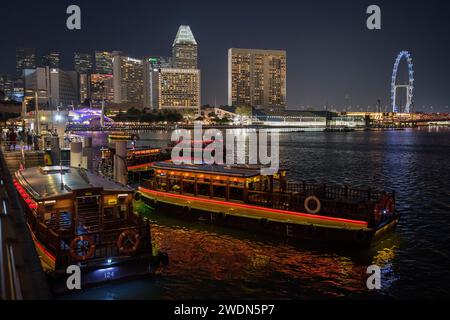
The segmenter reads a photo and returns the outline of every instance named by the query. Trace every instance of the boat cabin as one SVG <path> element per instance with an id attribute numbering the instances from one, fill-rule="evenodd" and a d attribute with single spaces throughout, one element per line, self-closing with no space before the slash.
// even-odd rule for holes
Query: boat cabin
<path id="1" fill-rule="evenodd" d="M 27 210 L 27 221 L 38 249 L 45 255 L 48 269 L 56 270 L 74 263 L 80 263 L 91 266 L 114 258 L 120 259 L 137 256 L 143 254 L 151 254 L 151 246 L 149 226 L 140 218 L 133 213 L 133 201 L 134 189 L 80 168 L 56 166 L 30 168 L 16 173 L 15 185 Z"/>
<path id="2" fill-rule="evenodd" d="M 152 189 L 157 190 L 195 196 L 200 196 L 212 198 L 217 198 L 229 201 L 246 201 L 251 193 L 256 192 L 266 192 L 283 191 L 286 185 L 285 181 L 286 171 L 281 169 L 277 174 L 269 176 L 261 175 L 260 167 L 209 165 L 175 165 L 171 162 L 155 162 L 152 167 L 154 174 L 152 181 Z"/>

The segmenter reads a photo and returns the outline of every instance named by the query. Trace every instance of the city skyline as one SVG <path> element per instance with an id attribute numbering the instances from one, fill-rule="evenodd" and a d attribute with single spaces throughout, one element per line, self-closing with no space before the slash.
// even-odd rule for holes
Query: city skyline
<path id="1" fill-rule="evenodd" d="M 1 22 L 6 27 L 23 15 L 24 26 L 18 26 L 13 34 L 5 34 L 3 49 L 0 53 L 0 74 L 15 74 L 15 49 L 21 47 L 35 47 L 39 57 L 51 50 L 61 52 L 61 69 L 73 70 L 73 52 L 115 51 L 119 50 L 132 57 L 140 58 L 151 55 L 158 56 L 170 56 L 170 44 L 180 24 L 189 24 L 199 45 L 199 67 L 202 71 L 202 104 L 227 104 L 227 52 L 229 48 L 245 48 L 286 50 L 288 58 L 287 87 L 287 107 L 293 108 L 310 106 L 320 108 L 326 105 L 340 109 L 347 104 L 346 95 L 351 106 L 360 105 L 365 110 L 369 104 L 374 107 L 380 98 L 383 105 L 389 105 L 390 83 L 394 61 L 400 50 L 411 51 L 416 75 L 415 98 L 415 110 L 421 110 L 422 106 L 429 107 L 424 111 L 449 111 L 444 107 L 450 104 L 449 82 L 445 71 L 449 70 L 448 54 L 450 29 L 448 25 L 450 8 L 448 3 L 433 1 L 434 6 L 400 1 L 393 4 L 386 1 L 377 1 L 382 10 L 382 31 L 368 31 L 365 24 L 368 15 L 364 12 L 369 4 L 353 2 L 337 4 L 329 1 L 304 2 L 300 4 L 279 3 L 279 14 L 272 15 L 270 10 L 263 10 L 265 2 L 261 2 L 262 8 L 256 10 L 260 19 L 247 19 L 251 11 L 251 4 L 242 4 L 242 11 L 236 12 L 220 4 L 201 4 L 203 9 L 198 11 L 200 4 L 185 5 L 176 1 L 172 4 L 180 9 L 163 18 L 156 14 L 150 19 L 143 19 L 149 4 L 139 2 L 131 8 L 116 4 L 110 4 L 104 17 L 98 14 L 106 9 L 99 3 L 92 4 L 85 1 L 77 1 L 82 11 L 82 31 L 69 31 L 65 27 L 67 0 L 57 4 L 36 4 L 26 1 L 27 5 L 17 14 L 11 4 L 5 4 L 5 11 L 12 12 Z M 32 19 L 34 10 L 38 6 L 49 10 L 39 10 L 39 19 Z M 152 5 L 152 11 L 164 12 L 164 5 Z M 31 28 L 31 21 L 38 21 L 38 25 Z M 227 23 L 227 17 L 232 17 L 233 23 Z M 37 37 L 37 30 L 46 37 Z M 111 19 L 115 21 L 114 25 L 107 24 Z M 433 18 L 425 21 L 424 16 Z"/>

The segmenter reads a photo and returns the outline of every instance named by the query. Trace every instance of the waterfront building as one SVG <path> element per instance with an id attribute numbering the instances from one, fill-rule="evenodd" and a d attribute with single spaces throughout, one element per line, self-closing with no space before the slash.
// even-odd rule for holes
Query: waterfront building
<path id="1" fill-rule="evenodd" d="M 108 75 L 104 74 L 91 74 L 90 77 L 90 98 L 93 105 L 100 105 L 103 99 L 106 102 L 114 102 L 114 91 L 113 76 L 112 74 Z"/>
<path id="2" fill-rule="evenodd" d="M 263 108 L 272 107 L 284 109 L 286 106 L 286 51 L 280 50 L 239 49 L 232 47 L 228 52 L 228 104 L 238 106 L 247 106 Z"/>
<path id="3" fill-rule="evenodd" d="M 105 74 L 109 75 L 113 74 L 113 57 L 111 52 L 103 51 L 95 51 L 95 73 L 100 74 Z"/>
<path id="4" fill-rule="evenodd" d="M 47 104 L 49 108 L 54 109 L 60 106 L 64 106 L 73 105 L 79 101 L 78 80 L 77 73 L 74 71 L 67 71 L 57 68 L 39 67 L 35 69 L 28 69 L 24 70 L 25 88 L 26 93 L 33 94 L 36 90 L 45 92 L 45 97 L 40 98 L 40 103 Z"/>
<path id="5" fill-rule="evenodd" d="M 81 74 L 88 74 L 92 73 L 93 69 L 92 55 L 87 53 L 74 52 L 74 70 Z"/>
<path id="6" fill-rule="evenodd" d="M 35 69 L 36 67 L 36 52 L 35 48 L 20 48 L 16 49 L 16 68 L 17 76 L 22 77 L 23 75 L 23 70 L 28 69 Z"/>
<path id="7" fill-rule="evenodd" d="M 152 109 L 154 104 L 153 102 L 157 97 L 157 92 L 154 92 L 155 87 L 151 84 L 153 84 L 152 78 L 154 74 L 156 76 L 155 81 L 157 78 L 158 74 L 162 68 L 172 68 L 172 57 L 154 56 L 149 56 L 143 58 L 143 96 L 144 108 Z"/>
<path id="8" fill-rule="evenodd" d="M 152 109 L 173 109 L 177 110 L 190 109 L 200 110 L 201 102 L 200 90 L 201 86 L 200 81 L 200 70 L 196 69 L 185 69 L 163 68 L 159 70 L 152 72 L 150 85 L 152 90 L 151 101 L 152 105 L 151 106 Z"/>
<path id="9" fill-rule="evenodd" d="M 51 52 L 49 52 L 42 57 L 42 66 L 45 67 L 56 68 L 60 68 L 60 53 L 55 51 Z"/>
<path id="10" fill-rule="evenodd" d="M 113 52 L 113 72 L 114 94 L 114 103 L 136 103 L 143 104 L 143 64 L 142 60 L 128 57 L 119 52 Z"/>
<path id="11" fill-rule="evenodd" d="M 172 48 L 173 67 L 177 69 L 198 69 L 198 47 L 197 43 L 189 26 L 185 25 L 181 25 L 178 31 L 175 39 L 173 43 Z"/>
<path id="12" fill-rule="evenodd" d="M 276 127 L 292 127 L 301 128 L 305 130 L 322 131 L 327 127 L 327 120 L 334 116 L 338 115 L 327 111 L 311 111 L 289 110 L 278 111 L 276 110 L 253 110 L 252 121 L 253 124 Z"/>
<path id="13" fill-rule="evenodd" d="M 8 100 L 12 99 L 13 93 L 13 80 L 11 76 L 6 74 L 2 74 L 4 75 L 0 75 L 0 95 L 2 95 L 2 99 L 1 97 L 0 100 Z"/>

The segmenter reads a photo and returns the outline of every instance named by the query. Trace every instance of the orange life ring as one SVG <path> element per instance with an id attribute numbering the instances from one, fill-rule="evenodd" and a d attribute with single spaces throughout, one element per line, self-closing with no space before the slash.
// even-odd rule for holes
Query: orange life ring
<path id="1" fill-rule="evenodd" d="M 84 261 L 90 258 L 94 255 L 95 251 L 95 246 L 94 241 L 91 237 L 87 236 L 78 236 L 71 241 L 70 246 L 70 254 L 72 258 L 78 261 Z M 80 256 L 80 250 L 82 254 Z"/>
<path id="2" fill-rule="evenodd" d="M 119 250 L 122 254 L 128 255 L 132 255 L 136 252 L 140 245 L 140 238 L 139 234 L 135 231 L 131 229 L 130 229 L 123 231 L 119 236 L 117 242 L 117 246 Z"/>

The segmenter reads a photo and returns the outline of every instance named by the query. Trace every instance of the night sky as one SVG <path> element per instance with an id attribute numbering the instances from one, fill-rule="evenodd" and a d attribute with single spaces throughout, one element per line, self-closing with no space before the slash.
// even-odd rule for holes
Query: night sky
<path id="1" fill-rule="evenodd" d="M 288 69 L 287 94 L 289 108 L 334 106 L 339 109 L 344 106 L 346 93 L 350 96 L 350 106 L 374 106 L 379 97 L 385 105 L 389 103 L 391 73 L 395 58 L 402 49 L 412 52 L 415 71 L 415 109 L 429 111 L 449 111 L 450 99 L 450 1 L 443 0 L 413 1 L 394 0 L 349 1 L 324 0 L 302 1 L 283 0 L 271 1 L 185 1 L 151 1 L 147 0 L 111 1 L 99 0 L 91 1 L 37 1 L 33 0 L 11 1 L 3 0 L 0 9 L 1 42 L 0 59 L 0 73 L 15 73 L 15 47 L 36 47 L 39 55 L 48 50 L 58 50 L 62 53 L 63 69 L 73 69 L 73 51 L 90 52 L 96 50 L 120 50 L 133 57 L 140 58 L 145 55 L 171 55 L 171 46 L 180 24 L 189 24 L 199 45 L 199 58 L 202 75 L 202 103 L 227 104 L 227 49 L 231 47 L 278 49 L 287 49 Z M 66 7 L 71 4 L 80 5 L 82 12 L 82 31 L 69 31 L 66 27 Z M 382 8 L 382 31 L 369 31 L 366 27 L 366 8 L 373 3 Z"/>

